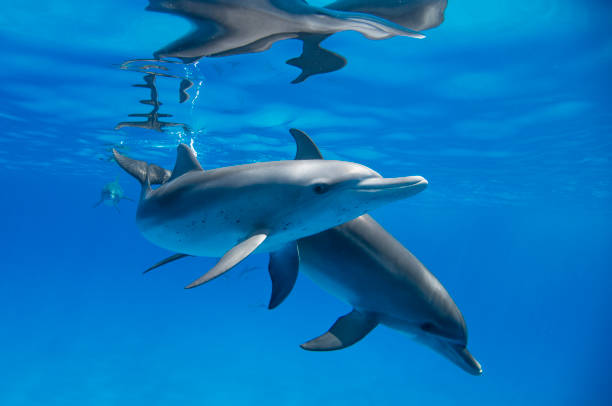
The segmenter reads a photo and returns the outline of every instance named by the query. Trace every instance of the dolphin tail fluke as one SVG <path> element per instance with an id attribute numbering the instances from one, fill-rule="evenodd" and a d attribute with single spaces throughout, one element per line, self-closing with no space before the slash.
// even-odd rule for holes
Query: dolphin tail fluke
<path id="1" fill-rule="evenodd" d="M 253 235 L 232 248 L 224 255 L 212 269 L 195 281 L 184 288 L 190 289 L 201 285 L 217 277 L 230 270 L 253 252 L 267 238 L 267 234 L 262 233 Z"/>
<path id="2" fill-rule="evenodd" d="M 354 310 L 346 315 L 339 318 L 329 330 L 329 331 L 322 335 L 301 345 L 301 348 L 312 351 L 328 351 L 342 349 L 351 346 L 366 336 L 372 330 L 377 326 L 378 322 L 375 316 L 371 314 Z"/>
<path id="3" fill-rule="evenodd" d="M 138 180 L 142 184 L 144 184 L 147 176 L 147 171 L 149 174 L 149 180 L 150 184 L 164 184 L 171 176 L 171 172 L 168 170 L 153 164 L 148 164 L 147 162 L 134 159 L 122 155 L 113 148 L 113 155 L 115 160 L 119 165 L 123 169 L 129 174 Z"/>
<path id="4" fill-rule="evenodd" d="M 282 303 L 290 293 L 297 279 L 299 264 L 298 244 L 294 241 L 284 245 L 281 249 L 270 253 L 270 259 L 268 268 L 272 283 L 272 293 L 268 308 L 273 309 Z"/>

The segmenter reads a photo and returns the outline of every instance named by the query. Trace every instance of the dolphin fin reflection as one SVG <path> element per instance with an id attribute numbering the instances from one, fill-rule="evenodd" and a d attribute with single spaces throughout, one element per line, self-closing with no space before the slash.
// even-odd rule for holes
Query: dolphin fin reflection
<path id="1" fill-rule="evenodd" d="M 188 129 L 187 125 L 183 123 L 167 122 L 158 120 L 161 118 L 173 117 L 171 114 L 164 114 L 159 112 L 160 107 L 162 104 L 159 100 L 157 88 L 155 83 L 157 74 L 151 73 L 147 73 L 144 77 L 144 84 L 136 84 L 131 86 L 135 87 L 146 88 L 150 89 L 150 99 L 141 100 L 139 103 L 152 106 L 152 110 L 148 113 L 137 113 L 129 114 L 129 117 L 142 117 L 147 119 L 144 121 L 125 121 L 118 123 L 115 127 L 115 131 L 124 127 L 134 127 L 153 130 L 162 133 L 165 127 L 183 127 L 184 129 Z M 184 90 L 181 83 L 180 100 L 183 100 L 184 96 L 181 94 L 188 88 L 187 86 Z"/>
<path id="2" fill-rule="evenodd" d="M 288 39 L 300 39 L 303 43 L 303 51 L 300 57 L 289 59 L 286 63 L 300 68 L 303 72 L 291 83 L 298 83 L 313 75 L 335 71 L 347 65 L 344 57 L 320 47 L 320 43 L 332 34 L 344 31 L 357 31 L 367 38 L 377 40 L 400 36 L 423 38 L 422 34 L 414 30 L 433 28 L 442 22 L 447 0 L 339 0 L 325 7 L 315 7 L 302 0 L 150 0 L 146 10 L 178 15 L 187 19 L 195 26 L 193 31 L 158 50 L 153 55 L 157 58 L 176 57 L 188 64 L 203 57 L 217 57 L 266 51 L 277 41 Z"/>

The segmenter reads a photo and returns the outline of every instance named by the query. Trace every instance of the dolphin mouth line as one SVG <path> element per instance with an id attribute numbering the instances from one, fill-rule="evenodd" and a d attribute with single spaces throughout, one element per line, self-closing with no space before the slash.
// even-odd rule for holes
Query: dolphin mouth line
<path id="1" fill-rule="evenodd" d="M 376 177 L 365 179 L 356 184 L 355 189 L 361 191 L 372 192 L 388 190 L 396 190 L 412 188 L 425 188 L 428 184 L 427 180 L 420 176 L 407 176 L 409 177 L 389 178 L 378 178 Z"/>

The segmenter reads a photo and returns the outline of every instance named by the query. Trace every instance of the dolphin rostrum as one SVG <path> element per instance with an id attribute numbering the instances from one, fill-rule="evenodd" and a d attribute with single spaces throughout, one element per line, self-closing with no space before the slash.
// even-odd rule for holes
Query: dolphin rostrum
<path id="1" fill-rule="evenodd" d="M 163 168 L 123 156 L 114 150 L 114 157 L 121 167 L 141 182 L 142 189 L 136 217 L 139 230 L 152 243 L 180 254 L 170 257 L 176 259 L 184 255 L 221 257 L 218 263 L 208 272 L 186 287 L 192 288 L 219 276 L 239 263 L 254 251 L 270 253 L 269 271 L 274 286 L 270 307 L 276 306 L 289 294 L 297 276 L 298 266 L 298 250 L 296 240 L 341 224 L 384 204 L 411 196 L 425 189 L 427 181 L 419 176 L 384 178 L 374 171 L 362 165 L 345 161 L 301 160 L 264 162 L 207 170 L 203 170 L 196 158 L 193 149 L 184 144 L 179 144 L 175 168 L 166 182 L 168 172 Z M 162 184 L 153 190 L 150 184 Z"/>
<path id="2" fill-rule="evenodd" d="M 448 293 L 441 284 L 413 254 L 404 247 L 369 215 L 362 216 L 336 227 L 298 240 L 299 260 L 300 268 L 315 281 L 331 293 L 352 305 L 354 310 L 336 321 L 329 331 L 319 337 L 302 344 L 303 349 L 317 351 L 335 350 L 345 348 L 359 341 L 380 323 L 412 335 L 416 340 L 428 346 L 471 374 L 479 375 L 483 372 L 480 365 L 467 349 L 467 328 L 461 313 Z M 296 160 L 319 160 L 323 158 L 317 147 L 305 133 L 292 128 L 291 132 L 297 144 Z M 150 267 L 146 272 L 189 255 L 176 254 Z M 278 296 L 281 291 L 275 286 L 273 278 L 273 297 L 270 308 L 279 304 L 289 292 L 279 300 Z"/>

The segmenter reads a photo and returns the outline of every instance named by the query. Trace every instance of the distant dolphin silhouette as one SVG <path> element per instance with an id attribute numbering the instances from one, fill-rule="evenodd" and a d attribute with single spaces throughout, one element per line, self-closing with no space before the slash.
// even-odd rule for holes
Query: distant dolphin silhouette
<path id="1" fill-rule="evenodd" d="M 180 252 L 164 262 L 187 255 L 221 257 L 218 263 L 207 273 L 186 287 L 198 286 L 228 271 L 253 252 L 270 252 L 270 273 L 274 287 L 270 307 L 278 305 L 291 291 L 298 271 L 298 252 L 296 240 L 343 223 L 384 204 L 411 196 L 425 189 L 427 181 L 419 176 L 384 178 L 367 167 L 351 162 L 318 160 L 262 162 L 203 171 L 192 149 L 184 144 L 180 144 L 177 153 L 177 161 L 170 177 L 164 182 L 168 173 L 165 169 L 125 157 L 114 151 L 115 158 L 121 167 L 140 181 L 142 188 L 136 219 L 140 231 L 149 241 L 168 250 Z M 151 183 L 161 183 L 161 187 L 152 190 Z"/>
<path id="2" fill-rule="evenodd" d="M 100 200 L 96 203 L 95 203 L 93 207 L 96 207 L 103 203 L 115 207 L 116 210 L 119 211 L 118 203 L 122 200 L 134 201 L 132 199 L 125 196 L 123 190 L 119 184 L 117 179 L 114 181 L 109 183 L 104 186 L 101 192 Z"/>
<path id="3" fill-rule="evenodd" d="M 412 334 L 416 340 L 428 346 L 471 374 L 479 375 L 483 372 L 480 365 L 467 349 L 467 330 L 463 316 L 444 287 L 423 265 L 419 260 L 386 231 L 370 215 L 364 215 L 334 228 L 298 240 L 299 265 L 315 282 L 354 307 L 352 312 L 339 318 L 327 333 L 302 345 L 304 349 L 316 351 L 335 350 L 345 348 L 359 341 L 380 323 L 398 330 Z M 305 133 L 294 129 L 290 131 L 297 144 L 296 160 L 324 159 L 317 147 Z M 286 295 L 279 299 L 280 290 L 273 279 L 273 295 L 269 308 L 278 305 Z M 153 265 L 146 272 L 189 255 L 176 254 Z"/>
<path id="4" fill-rule="evenodd" d="M 186 18 L 194 24 L 195 28 L 192 32 L 155 52 L 155 58 L 176 57 L 187 63 L 192 62 L 206 56 L 213 57 L 259 52 L 267 50 L 277 41 L 294 38 L 304 40 L 304 51 L 301 57 L 291 60 L 287 62 L 304 70 L 295 83 L 302 81 L 311 75 L 340 69 L 347 62 L 340 56 L 317 46 L 326 37 L 337 32 L 350 30 L 359 32 L 370 39 L 382 39 L 398 36 L 421 38 L 425 37 L 418 32 L 387 19 L 381 18 L 373 13 L 353 12 L 347 8 L 356 8 L 365 2 L 348 2 L 338 5 L 332 4 L 336 9 L 311 6 L 303 0 L 150 0 L 147 10 L 179 15 Z M 429 9 L 431 1 L 415 0 L 400 1 L 399 0 L 380 2 L 374 12 L 393 14 L 394 9 L 400 10 L 404 14 L 424 14 L 423 9 Z M 341 6 L 348 9 L 342 11 Z"/>

